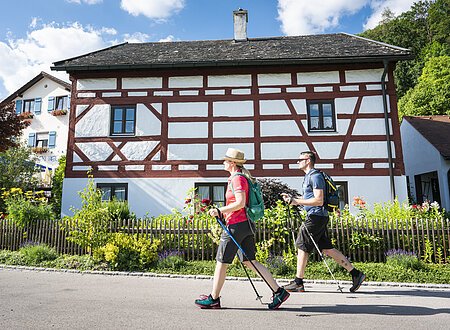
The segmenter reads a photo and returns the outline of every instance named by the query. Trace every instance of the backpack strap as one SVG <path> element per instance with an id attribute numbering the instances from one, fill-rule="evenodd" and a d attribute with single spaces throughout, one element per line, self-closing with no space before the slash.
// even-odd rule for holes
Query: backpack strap
<path id="1" fill-rule="evenodd" d="M 313 187 L 311 182 L 312 176 L 312 174 L 314 174 L 317 172 L 320 176 L 321 175 L 324 180 L 325 186 L 323 190 L 323 205 L 320 207 L 325 208 L 326 200 L 326 196 L 325 196 L 327 192 L 327 182 L 323 173 L 323 172 L 318 169 L 314 168 L 311 170 L 316 172 L 313 173 L 311 173 L 311 175 L 309 177 L 309 183 L 313 191 Z"/>
<path id="2" fill-rule="evenodd" d="M 233 189 L 232 179 L 236 176 L 242 176 L 246 178 L 248 183 L 248 179 L 243 173 L 239 172 L 236 172 L 231 176 L 230 180 L 230 184 L 233 195 L 235 195 L 234 188 Z"/>

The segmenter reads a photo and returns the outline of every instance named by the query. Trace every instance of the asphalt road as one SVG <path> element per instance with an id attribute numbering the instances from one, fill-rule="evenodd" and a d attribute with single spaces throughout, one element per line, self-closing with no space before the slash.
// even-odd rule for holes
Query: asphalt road
<path id="1" fill-rule="evenodd" d="M 222 294 L 222 310 L 199 310 L 192 301 L 202 293 L 209 293 L 213 282 L 209 279 L 177 278 L 84 274 L 5 269 L 0 269 L 0 329 L 282 329 L 368 329 L 450 329 L 450 289 L 431 289 L 406 287 L 362 286 L 359 293 L 338 293 L 335 285 L 321 284 L 306 284 L 307 293 L 295 293 L 276 311 L 271 311 L 255 299 L 255 295 L 248 281 L 231 280 L 226 282 Z M 263 282 L 255 282 L 256 287 L 268 302 L 272 296 Z"/>

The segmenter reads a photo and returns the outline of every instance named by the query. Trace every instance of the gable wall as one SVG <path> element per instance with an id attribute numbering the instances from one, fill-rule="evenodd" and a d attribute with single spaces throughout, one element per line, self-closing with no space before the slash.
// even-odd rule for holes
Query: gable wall
<path id="1" fill-rule="evenodd" d="M 380 79 L 383 71 L 381 67 L 371 67 L 364 69 L 357 65 L 338 67 L 292 67 L 283 70 L 279 68 L 208 70 L 193 69 L 174 72 L 135 72 L 100 74 L 80 74 L 72 77 L 76 86 L 72 100 L 73 120 L 70 125 L 74 133 L 70 144 L 73 148 L 68 155 L 68 177 L 84 177 L 87 166 L 92 166 L 98 177 L 193 177 L 223 176 L 220 159 L 229 145 L 245 150 L 249 168 L 258 176 L 296 176 L 296 161 L 299 152 L 309 149 L 317 151 L 320 158 L 318 165 L 334 175 L 387 175 L 388 164 Z M 337 132 L 307 132 L 306 100 L 324 100 L 335 99 Z M 110 125 L 110 106 L 123 104 L 137 106 L 136 136 L 131 137 L 109 137 Z M 404 173 L 393 85 L 391 73 L 388 82 L 389 106 L 394 112 L 393 120 L 389 120 L 395 164 L 395 176 Z"/>

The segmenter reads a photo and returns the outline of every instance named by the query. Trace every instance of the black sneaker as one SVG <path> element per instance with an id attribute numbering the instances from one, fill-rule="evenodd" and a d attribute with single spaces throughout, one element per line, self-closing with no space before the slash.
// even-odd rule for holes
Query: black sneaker
<path id="1" fill-rule="evenodd" d="M 301 284 L 300 285 L 295 282 L 295 279 L 288 284 L 282 287 L 287 291 L 290 292 L 305 292 L 304 284 L 303 283 Z"/>
<path id="2" fill-rule="evenodd" d="M 220 301 L 220 297 L 216 298 L 218 299 L 213 299 L 211 295 L 211 293 L 209 296 L 203 295 L 200 296 L 200 298 L 195 300 L 195 304 L 202 309 L 220 309 L 221 307 Z"/>
<path id="3" fill-rule="evenodd" d="M 357 291 L 366 278 L 366 275 L 360 271 L 359 271 L 357 275 L 356 276 L 352 276 L 352 280 L 353 286 L 349 289 L 351 290 L 349 291 L 353 293 Z"/>
<path id="4" fill-rule="evenodd" d="M 278 309 L 284 301 L 285 301 L 289 298 L 290 294 L 283 288 L 281 288 L 277 293 L 273 293 L 272 301 L 269 305 L 268 303 L 268 308 L 272 310 Z"/>

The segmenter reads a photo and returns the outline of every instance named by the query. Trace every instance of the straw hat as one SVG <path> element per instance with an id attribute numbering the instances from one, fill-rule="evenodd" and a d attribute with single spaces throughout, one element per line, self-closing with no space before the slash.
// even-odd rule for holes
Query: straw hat
<path id="1" fill-rule="evenodd" d="M 228 148 L 228 149 L 225 156 L 222 158 L 225 160 L 231 161 L 236 163 L 239 164 L 243 164 L 247 161 L 244 157 L 244 152 L 237 149 L 232 148 Z"/>

